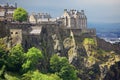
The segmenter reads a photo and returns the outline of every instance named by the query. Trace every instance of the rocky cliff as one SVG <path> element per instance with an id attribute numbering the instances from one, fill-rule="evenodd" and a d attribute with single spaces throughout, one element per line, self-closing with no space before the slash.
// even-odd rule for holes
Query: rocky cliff
<path id="1" fill-rule="evenodd" d="M 80 30 L 76 35 L 75 30 L 69 29 L 63 29 L 63 28 L 50 25 L 44 25 L 46 26 L 42 26 L 41 31 L 42 32 L 38 35 L 33 35 L 35 34 L 29 35 L 24 35 L 23 44 L 26 49 L 31 47 L 34 46 L 44 51 L 44 53 L 47 59 L 46 60 L 46 64 L 48 60 L 49 61 L 50 56 L 54 54 L 57 54 L 61 56 L 65 56 L 68 58 L 69 62 L 70 63 L 74 65 L 78 71 L 78 76 L 83 80 L 101 80 L 106 79 L 104 80 L 109 80 L 108 75 L 109 71 L 111 70 L 111 66 L 116 64 L 116 62 L 120 61 L 119 56 L 120 58 L 120 56 L 115 50 L 114 45 L 111 44 L 106 42 L 105 41 L 100 39 L 94 35 L 86 33 L 82 33 Z M 48 65 L 47 63 L 46 66 Z M 120 77 L 119 75 L 118 77 Z M 116 80 L 118 80 L 117 78 Z"/>
<path id="2" fill-rule="evenodd" d="M 73 64 L 78 71 L 78 76 L 79 76 L 81 80 L 118 80 L 120 79 L 119 70 L 120 64 L 119 66 L 120 58 L 120 52 L 118 48 L 119 45 L 113 45 L 104 41 L 104 40 L 99 39 L 95 34 L 85 33 L 80 30 L 70 29 L 66 29 L 56 25 L 46 25 L 48 24 L 44 25 L 39 29 L 41 29 L 39 33 L 37 34 L 30 34 L 31 32 L 31 28 L 22 29 L 22 43 L 25 50 L 26 50 L 34 46 L 42 50 L 46 59 L 47 60 L 43 61 L 43 65 L 46 69 L 47 71 L 47 68 L 49 65 L 48 61 L 49 63 L 50 58 L 53 54 L 57 54 L 60 56 L 66 56 L 71 64 Z M 38 27 L 40 27 L 39 25 Z M 109 76 L 110 74 L 110 78 Z M 19 28 L 20 30 L 20 27 Z M 118 78 L 115 78 L 116 77 Z"/>

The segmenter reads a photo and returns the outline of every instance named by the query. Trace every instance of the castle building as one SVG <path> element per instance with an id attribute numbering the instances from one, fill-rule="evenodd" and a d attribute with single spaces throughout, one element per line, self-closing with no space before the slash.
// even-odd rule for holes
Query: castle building
<path id="1" fill-rule="evenodd" d="M 5 5 L 0 5 L 0 21 L 13 21 L 13 15 L 14 11 L 17 7 L 17 6 L 16 2 L 14 6 L 13 5 L 9 5 L 8 3 Z"/>
<path id="2" fill-rule="evenodd" d="M 39 14 L 32 13 L 29 17 L 29 22 L 33 24 L 40 23 L 42 23 L 53 22 L 57 19 L 53 19 L 50 14 L 46 13 L 37 13 Z"/>
<path id="3" fill-rule="evenodd" d="M 73 9 L 74 10 L 67 11 L 67 9 L 64 9 L 64 12 L 63 17 L 62 15 L 64 25 L 68 28 L 72 28 L 85 29 L 87 28 L 87 18 L 85 14 L 84 15 L 84 10 L 81 10 L 81 12 Z"/>

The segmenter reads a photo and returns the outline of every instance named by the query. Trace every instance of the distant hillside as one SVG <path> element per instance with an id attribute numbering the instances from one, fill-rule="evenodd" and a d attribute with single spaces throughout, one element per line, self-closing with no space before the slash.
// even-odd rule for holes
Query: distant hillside
<path id="1" fill-rule="evenodd" d="M 96 29 L 98 33 L 101 32 L 120 32 L 120 23 L 88 23 L 88 27 L 92 28 L 96 28 Z"/>
<path id="2" fill-rule="evenodd" d="M 120 23 L 90 23 L 88 24 L 89 28 L 96 28 L 97 36 L 107 41 L 108 42 L 114 43 L 119 42 L 120 42 Z"/>

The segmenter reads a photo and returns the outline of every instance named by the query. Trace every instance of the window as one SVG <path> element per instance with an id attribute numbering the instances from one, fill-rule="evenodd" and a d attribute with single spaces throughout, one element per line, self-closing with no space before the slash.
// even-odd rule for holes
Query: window
<path id="1" fill-rule="evenodd" d="M 18 34 L 18 32 L 15 32 L 15 34 Z"/>
<path id="2" fill-rule="evenodd" d="M 13 32 L 10 33 L 13 34 Z"/>

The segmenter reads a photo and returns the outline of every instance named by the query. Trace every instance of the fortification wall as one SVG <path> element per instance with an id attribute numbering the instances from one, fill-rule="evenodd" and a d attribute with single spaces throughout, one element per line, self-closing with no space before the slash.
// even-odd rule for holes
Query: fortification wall
<path id="1" fill-rule="evenodd" d="M 7 24 L 6 23 L 2 21 L 2 23 L 0 20 L 0 38 L 2 38 L 8 36 L 8 33 L 9 29 L 7 28 Z"/>

